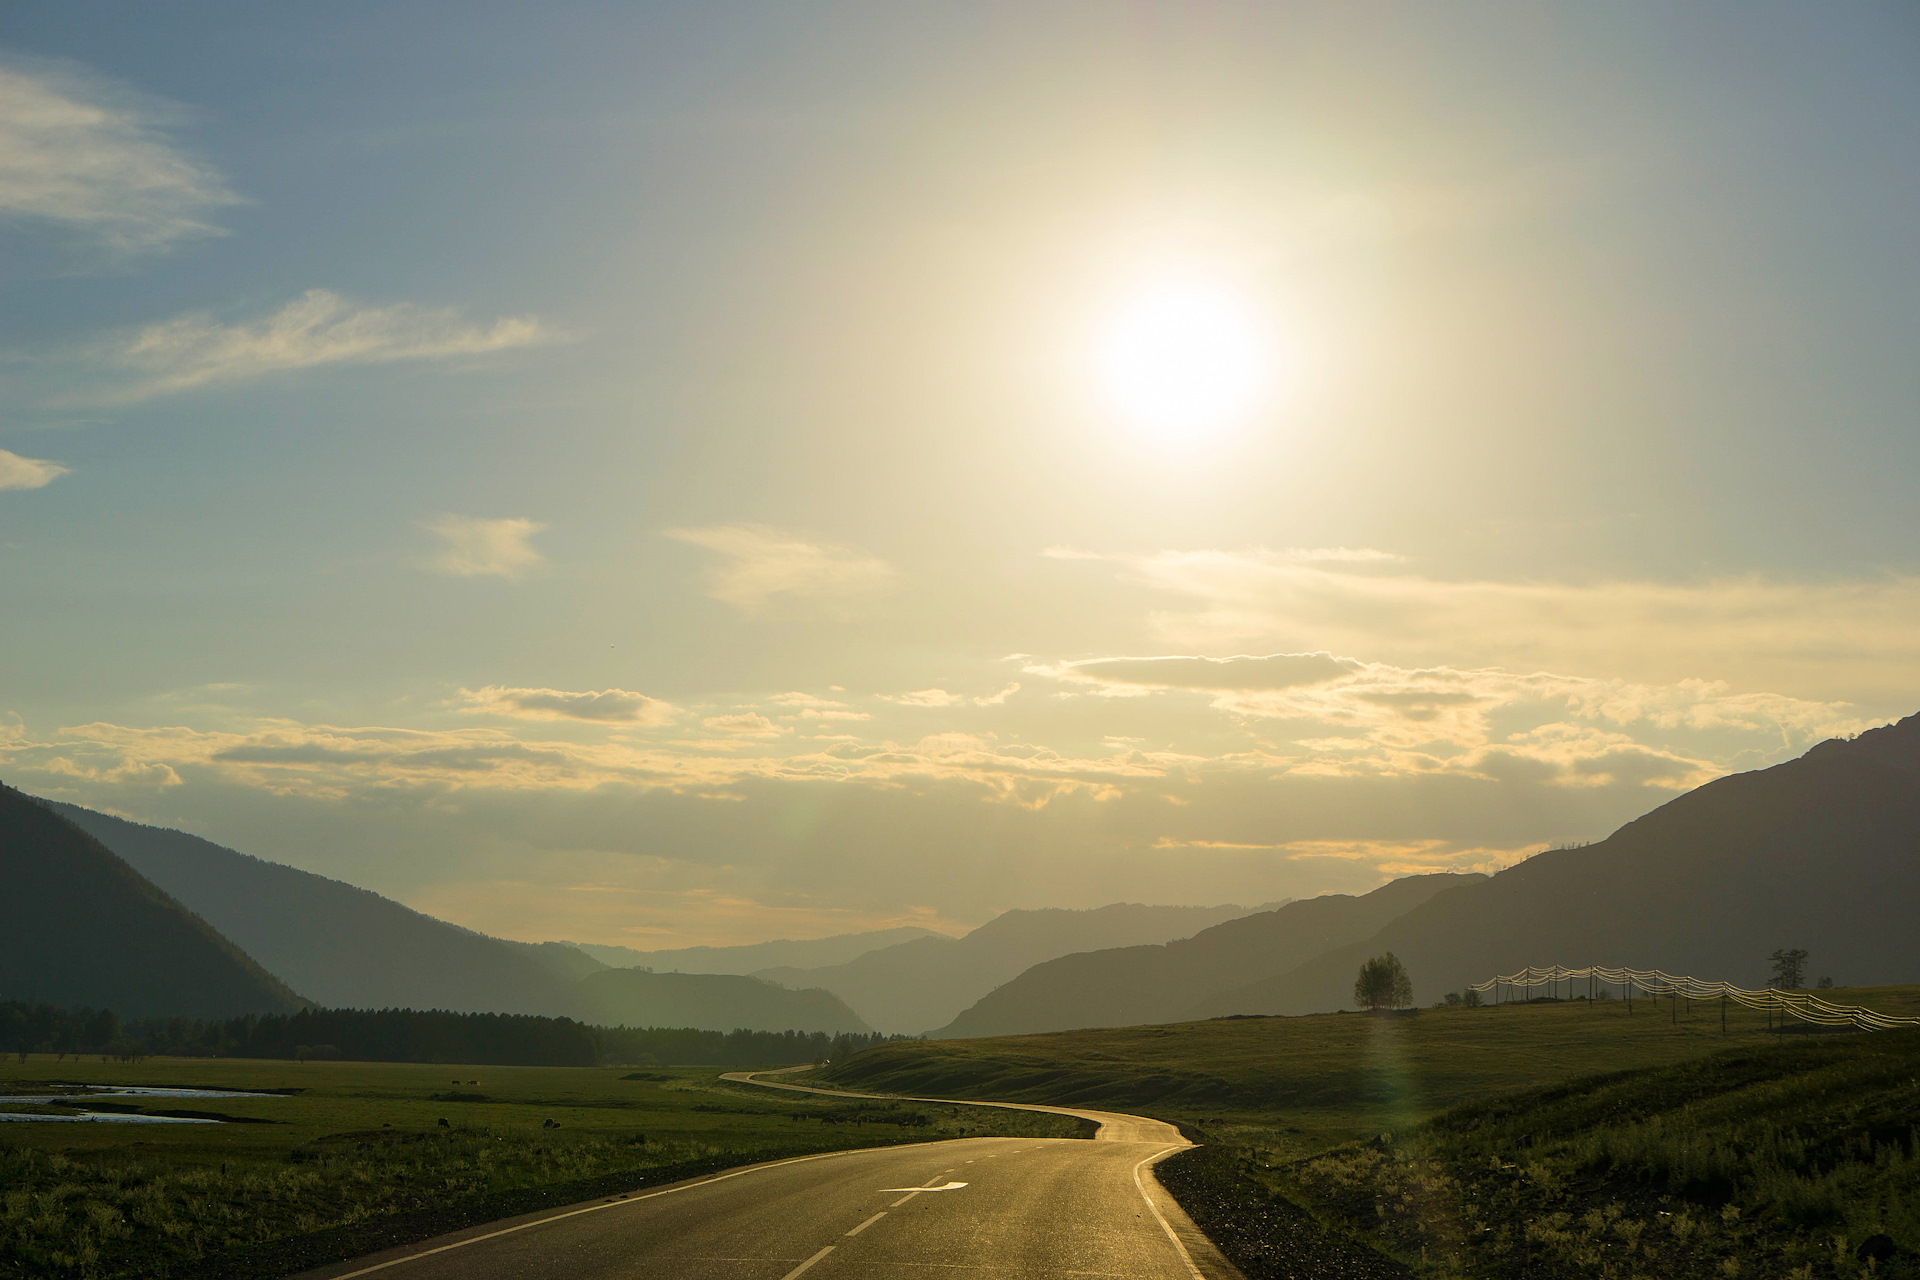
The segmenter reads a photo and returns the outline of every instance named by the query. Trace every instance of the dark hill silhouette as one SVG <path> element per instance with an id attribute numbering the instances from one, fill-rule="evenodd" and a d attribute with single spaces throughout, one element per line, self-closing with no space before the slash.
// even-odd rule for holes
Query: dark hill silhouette
<path id="1" fill-rule="evenodd" d="M 776 967 L 802 969 L 845 964 L 870 951 L 923 937 L 944 936 L 920 926 L 899 927 L 802 940 L 782 939 L 760 943 L 726 946 L 704 946 L 648 951 L 619 946 L 581 943 L 570 944 L 612 968 L 646 967 L 660 973 L 670 971 L 713 974 L 753 974 Z"/>
<path id="2" fill-rule="evenodd" d="M 1287 974 L 1222 993 L 1187 1014 L 1320 1012 L 1350 1004 L 1355 971 L 1365 957 L 1391 949 L 1407 965 L 1419 1002 L 1528 964 L 1626 964 L 1764 987 L 1771 951 L 1802 946 L 1812 953 L 1811 972 L 1854 986 L 1920 981 L 1920 732 L 1920 715 L 1848 740 L 1828 740 L 1787 764 L 1716 780 L 1668 803 L 1587 847 L 1542 853 L 1479 884 L 1442 892 L 1358 944 L 1336 949 Z"/>
<path id="3" fill-rule="evenodd" d="M 692 1028 L 707 1031 L 778 1027 L 806 1032 L 867 1032 L 873 1030 L 833 993 L 822 989 L 790 990 L 749 976 L 663 973 L 632 969 L 605 969 L 586 978 L 580 985 L 587 1020 L 608 1026 Z"/>
<path id="4" fill-rule="evenodd" d="M 355 886 L 231 850 L 187 833 L 139 824 L 58 802 L 47 802 L 253 955 L 268 970 L 321 1005 L 336 1008 L 402 1008 L 572 1016 L 576 1011 L 575 981 L 532 950 L 442 921 Z"/>
<path id="5" fill-rule="evenodd" d="M 1115 904 L 1091 910 L 1010 910 L 957 939 L 934 935 L 869 952 L 846 964 L 812 969 L 777 968 L 761 971 L 756 975 L 789 987 L 818 986 L 833 992 L 876 1027 L 889 1032 L 919 1032 L 945 1023 L 985 994 L 1033 965 L 1072 952 L 1161 941 L 1183 936 L 1259 909 L 1238 906 L 1180 907 Z"/>
<path id="6" fill-rule="evenodd" d="M 0 998 L 109 1009 L 122 1016 L 228 1017 L 250 1013 L 286 1013 L 306 1003 L 230 941 L 76 825 L 23 793 L 0 785 L 0 981 Z"/>
<path id="7" fill-rule="evenodd" d="M 1075 953 L 1035 965 L 981 999 L 935 1035 L 947 1039 L 1171 1022 L 1212 994 L 1244 985 L 1249 979 L 1279 975 L 1336 946 L 1370 936 L 1382 926 L 1445 889 L 1486 879 L 1483 875 L 1442 873 L 1401 878 L 1364 895 L 1324 895 L 1221 923 L 1187 938 L 1167 943 Z"/>

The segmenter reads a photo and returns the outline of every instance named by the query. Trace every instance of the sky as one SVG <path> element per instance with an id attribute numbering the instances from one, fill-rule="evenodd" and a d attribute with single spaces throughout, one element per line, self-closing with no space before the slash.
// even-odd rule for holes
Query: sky
<path id="1" fill-rule="evenodd" d="M 0 29 L 0 778 L 23 790 L 193 832 L 503 936 L 673 948 L 917 923 L 957 932 L 1014 907 L 1261 901 L 1364 889 L 1419 870 L 1498 870 L 1555 843 L 1593 840 L 1694 786 L 1920 710 L 1920 129 L 1920 12 L 1908 5 L 766 4 L 110 4 L 13 7 Z"/>

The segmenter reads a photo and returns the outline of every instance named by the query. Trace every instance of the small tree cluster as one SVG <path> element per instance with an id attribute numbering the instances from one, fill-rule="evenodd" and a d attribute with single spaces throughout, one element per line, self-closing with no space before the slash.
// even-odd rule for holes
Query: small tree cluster
<path id="1" fill-rule="evenodd" d="M 1410 1006 L 1413 1002 L 1413 990 L 1410 978 L 1402 964 L 1391 951 L 1368 960 L 1362 965 L 1354 986 L 1354 999 L 1360 1006 L 1374 1011 Z"/>
<path id="2" fill-rule="evenodd" d="M 1799 990 L 1805 985 L 1805 975 L 1810 953 L 1804 948 L 1778 949 L 1770 956 L 1771 966 L 1771 986 L 1777 990 Z"/>

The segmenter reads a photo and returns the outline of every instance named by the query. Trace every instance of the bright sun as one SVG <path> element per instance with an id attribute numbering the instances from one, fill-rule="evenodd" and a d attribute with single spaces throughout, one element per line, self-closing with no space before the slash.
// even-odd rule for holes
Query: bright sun
<path id="1" fill-rule="evenodd" d="M 1221 427 L 1250 411 L 1267 388 L 1272 360 L 1268 336 L 1250 308 L 1229 290 L 1208 283 L 1182 282 L 1159 285 L 1133 295 L 1112 315 L 1100 333 L 1094 352 L 1097 385 L 1112 407 L 1139 428 L 1175 444 Z"/>

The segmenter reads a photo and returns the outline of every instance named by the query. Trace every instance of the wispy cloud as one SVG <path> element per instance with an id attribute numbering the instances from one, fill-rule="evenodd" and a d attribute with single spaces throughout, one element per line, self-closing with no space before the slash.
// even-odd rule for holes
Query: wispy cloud
<path id="1" fill-rule="evenodd" d="M 477 690 L 461 689 L 465 711 L 529 720 L 559 720 L 656 726 L 673 720 L 677 710 L 669 703 L 639 693 L 616 688 L 594 691 L 569 691 L 546 688 L 525 688 L 489 686 Z"/>
<path id="2" fill-rule="evenodd" d="M 1123 694 L 1140 690 L 1163 689 L 1240 690 L 1280 689 L 1326 682 L 1353 673 L 1361 664 L 1324 653 L 1224 657 L 1176 656 L 1100 658 L 1027 669 L 1067 681 L 1095 684 L 1105 692 Z"/>
<path id="3" fill-rule="evenodd" d="M 936 687 L 928 688 L 897 695 L 880 695 L 883 700 L 905 707 L 939 709 L 967 706 L 1003 706 L 1009 698 L 1020 689 L 1020 684 L 1012 682 L 994 695 L 970 696 L 949 691 Z"/>
<path id="4" fill-rule="evenodd" d="M 70 473 L 71 468 L 55 461 L 28 458 L 0 448 L 0 490 L 26 490 L 44 487 L 59 477 Z"/>
<path id="5" fill-rule="evenodd" d="M 790 731 L 761 714 L 750 712 L 740 712 L 708 717 L 703 720 L 702 725 L 710 731 L 753 738 L 776 738 Z"/>
<path id="6" fill-rule="evenodd" d="M 203 386 L 239 382 L 271 374 L 330 365 L 372 364 L 476 357 L 557 340 L 557 334 L 534 317 L 505 317 L 483 325 L 467 321 L 452 309 L 422 308 L 409 303 L 362 307 L 327 289 L 314 289 L 266 316 L 226 325 L 206 313 L 189 313 L 144 328 L 110 345 L 104 353 L 109 363 L 132 375 L 132 381 L 103 392 L 100 398 L 111 403 L 126 403 Z"/>
<path id="7" fill-rule="evenodd" d="M 1408 558 L 1400 554 L 1376 549 L 1335 546 L 1312 548 L 1289 548 L 1276 551 L 1262 548 L 1251 552 L 1239 553 L 1267 561 L 1301 564 L 1318 563 L 1402 563 Z M 1125 562 L 1127 557 L 1115 556 L 1062 544 L 1045 547 L 1040 554 L 1046 558 L 1062 560 L 1111 561 Z"/>
<path id="8" fill-rule="evenodd" d="M 897 581 L 898 572 L 883 560 L 843 545 L 813 540 L 756 523 L 664 530 L 665 536 L 718 554 L 723 560 L 706 571 L 708 594 L 751 614 L 765 611 L 776 597 L 830 604 L 887 590 Z"/>
<path id="9" fill-rule="evenodd" d="M 516 578 L 545 563 L 545 557 L 530 545 L 530 539 L 549 526 L 526 518 L 475 518 L 448 514 L 423 522 L 423 527 L 445 540 L 445 548 L 429 562 L 429 569 L 456 576 L 495 576 Z"/>
<path id="10" fill-rule="evenodd" d="M 1683 584 L 1629 580 L 1574 583 L 1437 579 L 1362 563 L 1303 560 L 1296 551 L 1180 551 L 1103 557 L 1121 568 L 1125 580 L 1163 595 L 1168 605 L 1149 613 L 1150 627 L 1163 644 L 1192 651 L 1249 645 L 1383 655 L 1407 665 L 1442 663 L 1594 672 L 1660 685 L 1708 673 L 1747 688 L 1789 690 L 1800 697 L 1852 699 L 1874 690 L 1902 702 L 1920 690 L 1920 670 L 1913 662 L 1913 636 L 1920 631 L 1920 576 L 1890 574 L 1865 578 L 1794 581 L 1745 576 Z"/>
<path id="11" fill-rule="evenodd" d="M 179 112 L 72 66 L 11 61 L 0 65 L 0 215 L 64 229 L 118 254 L 162 251 L 185 239 L 223 233 L 206 218 L 213 209 L 240 201 L 215 170 L 180 151 L 166 134 Z"/>

